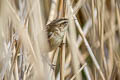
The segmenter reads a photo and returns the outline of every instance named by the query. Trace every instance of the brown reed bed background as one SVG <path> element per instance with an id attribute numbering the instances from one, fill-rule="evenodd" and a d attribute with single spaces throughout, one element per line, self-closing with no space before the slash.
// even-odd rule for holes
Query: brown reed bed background
<path id="1" fill-rule="evenodd" d="M 120 0 L 0 0 L 0 80 L 120 80 Z M 68 29 L 65 31 L 61 46 L 56 48 L 51 51 L 51 47 L 49 42 L 47 29 L 47 25 L 52 21 L 60 18 L 64 18 L 68 19 Z"/>

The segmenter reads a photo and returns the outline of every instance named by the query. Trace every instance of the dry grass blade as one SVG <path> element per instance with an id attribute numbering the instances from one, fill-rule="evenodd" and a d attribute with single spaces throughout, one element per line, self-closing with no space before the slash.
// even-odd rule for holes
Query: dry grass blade
<path id="1" fill-rule="evenodd" d="M 119 35 L 120 33 L 120 13 L 117 2 L 116 5 L 116 13 L 117 19 L 119 30 Z"/>
<path id="2" fill-rule="evenodd" d="M 56 15 L 58 6 L 58 0 L 52 0 L 51 3 L 51 7 L 48 20 L 47 24 L 48 24 L 57 17 L 57 13 Z"/>
<path id="3" fill-rule="evenodd" d="M 87 64 L 86 62 L 78 71 L 70 80 L 74 80 L 74 79 L 83 69 L 83 67 L 84 69 Z"/>
<path id="4" fill-rule="evenodd" d="M 92 19 L 90 18 L 85 24 L 83 28 L 83 32 L 85 36 L 86 36 L 92 26 Z M 81 44 L 82 40 L 81 36 L 79 36 L 77 42 L 78 46 Z M 96 21 L 97 19 L 96 20 L 97 15 L 97 10 L 95 8 L 94 13 L 94 17 Z"/>
<path id="5" fill-rule="evenodd" d="M 74 14 L 73 16 L 78 29 L 83 40 L 86 46 L 91 57 L 98 70 L 99 71 L 101 76 L 103 79 L 104 80 L 105 80 L 105 78 L 103 74 L 97 61 L 93 53 L 93 52 L 90 47 L 87 40 L 86 39 L 80 26 L 78 21 L 77 20 L 76 16 Z M 73 11 L 72 7 L 71 6 L 70 9 L 72 13 Z"/>
<path id="6" fill-rule="evenodd" d="M 64 74 L 65 69 L 64 71 L 65 67 L 64 69 L 65 65 L 65 44 L 63 43 L 66 43 L 66 33 L 63 40 L 63 42 L 60 55 L 60 80 L 64 80 L 64 76 L 65 72 Z"/>
<path id="7" fill-rule="evenodd" d="M 76 41 L 75 27 L 75 25 L 74 21 L 73 16 L 70 16 L 74 14 L 73 13 L 72 14 L 69 8 L 70 6 L 70 0 L 67 0 L 67 3 L 66 3 L 68 10 L 68 17 L 69 21 L 68 19 L 70 33 L 70 38 L 69 35 L 67 35 L 68 39 L 68 43 L 71 50 L 72 60 L 74 72 L 75 74 L 79 68 L 79 64 L 81 63 L 79 63 L 77 55 L 78 54 L 77 50 L 78 51 L 76 47 L 75 41 Z M 81 78 L 79 74 L 76 78 L 76 80 L 80 80 Z"/>
<path id="8" fill-rule="evenodd" d="M 102 6 L 101 19 L 101 41 L 100 39 L 101 47 L 101 52 L 103 60 L 104 65 L 106 69 L 104 70 L 107 70 L 107 65 L 104 51 L 104 13 L 105 11 L 104 10 L 105 6 L 104 8 L 105 2 L 105 0 L 102 0 L 102 5 L 100 6 Z"/>
<path id="9" fill-rule="evenodd" d="M 79 0 L 76 4 L 74 8 L 74 12 L 73 10 L 74 13 L 72 14 L 76 15 L 81 7 L 85 4 L 86 0 Z"/>
<path id="10" fill-rule="evenodd" d="M 95 41 L 95 20 L 94 13 L 95 9 L 94 4 L 94 0 L 90 1 L 92 2 L 92 25 L 94 29 L 94 32 L 93 35 L 94 33 L 93 37 Z"/>
<path id="11" fill-rule="evenodd" d="M 97 2 L 97 8 L 98 16 L 97 14 L 98 22 L 99 35 L 100 36 L 101 29 L 100 26 L 101 28 L 100 19 L 100 9 L 101 5 L 100 7 L 100 1 L 99 0 L 95 1 Z"/>

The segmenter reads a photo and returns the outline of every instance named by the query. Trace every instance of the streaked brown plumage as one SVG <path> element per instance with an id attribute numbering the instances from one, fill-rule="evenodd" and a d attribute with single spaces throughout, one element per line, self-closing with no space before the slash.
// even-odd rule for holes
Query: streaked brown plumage
<path id="1" fill-rule="evenodd" d="M 58 45 L 59 47 L 62 42 L 64 35 L 64 34 L 67 29 L 68 25 L 67 26 L 68 22 L 68 19 L 64 18 L 59 19 L 53 20 L 50 24 L 49 23 L 47 28 L 48 32 L 48 37 L 51 49 L 52 50 L 58 47 Z"/>

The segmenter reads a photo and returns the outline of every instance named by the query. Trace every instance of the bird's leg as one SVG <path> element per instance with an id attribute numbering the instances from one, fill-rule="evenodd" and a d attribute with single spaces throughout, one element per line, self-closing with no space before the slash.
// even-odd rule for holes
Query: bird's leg
<path id="1" fill-rule="evenodd" d="M 59 48 L 62 48 L 63 45 L 68 44 L 63 42 L 59 45 Z"/>
<path id="2" fill-rule="evenodd" d="M 56 66 L 56 65 L 52 63 L 50 64 L 49 65 L 52 70 L 55 70 Z"/>
<path id="3" fill-rule="evenodd" d="M 53 71 L 54 69 L 55 71 L 56 65 L 52 63 L 51 63 L 50 59 L 45 56 L 43 56 L 43 57 L 45 61 L 46 63 L 47 61 L 47 63 Z"/>

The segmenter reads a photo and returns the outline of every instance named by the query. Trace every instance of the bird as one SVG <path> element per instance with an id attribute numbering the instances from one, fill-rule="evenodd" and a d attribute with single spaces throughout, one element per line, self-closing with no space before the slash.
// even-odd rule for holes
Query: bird
<path id="1" fill-rule="evenodd" d="M 60 19 L 56 19 L 52 21 L 48 24 L 47 25 L 48 39 L 50 46 L 51 49 L 49 50 L 53 50 L 60 46 L 62 42 L 64 35 L 67 30 L 68 26 L 68 19 L 66 18 L 58 18 Z"/>

